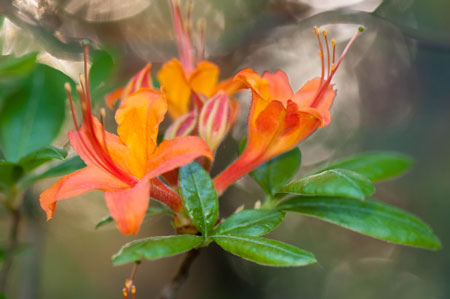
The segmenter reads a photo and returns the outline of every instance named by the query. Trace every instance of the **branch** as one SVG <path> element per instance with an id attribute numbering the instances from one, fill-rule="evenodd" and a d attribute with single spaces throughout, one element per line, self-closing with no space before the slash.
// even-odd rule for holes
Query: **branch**
<path id="1" fill-rule="evenodd" d="M 188 277 L 190 268 L 193 262 L 199 254 L 199 249 L 191 249 L 186 255 L 177 273 L 172 280 L 172 281 L 165 285 L 157 299 L 175 299 L 177 296 L 181 287 Z"/>
<path id="2" fill-rule="evenodd" d="M 5 294 L 9 272 L 13 263 L 15 252 L 17 248 L 18 242 L 18 233 L 21 220 L 21 214 L 20 207 L 15 208 L 11 207 L 10 212 L 12 217 L 12 221 L 11 228 L 9 233 L 8 246 L 6 250 L 4 262 L 0 274 L 0 293 Z"/>

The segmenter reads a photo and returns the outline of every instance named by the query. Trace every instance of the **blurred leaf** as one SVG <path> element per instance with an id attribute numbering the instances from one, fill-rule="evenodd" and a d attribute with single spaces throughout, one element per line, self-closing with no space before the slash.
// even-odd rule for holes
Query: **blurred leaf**
<path id="1" fill-rule="evenodd" d="M 269 266 L 302 266 L 317 262 L 312 254 L 291 245 L 277 241 L 260 237 L 250 236 L 228 235 L 215 235 L 211 237 L 217 244 L 225 250 L 233 254 L 256 263 Z"/>
<path id="2" fill-rule="evenodd" d="M 215 225 L 218 219 L 218 198 L 212 181 L 207 172 L 197 163 L 194 162 L 180 168 L 179 175 L 179 188 L 183 203 L 187 213 L 191 219 L 193 223 L 206 239 L 209 236 Z"/>
<path id="3" fill-rule="evenodd" d="M 119 265 L 137 261 L 143 258 L 151 260 L 172 256 L 185 252 L 198 246 L 203 242 L 203 237 L 192 235 L 172 235 L 174 236 L 152 237 L 136 240 L 126 244 L 111 258 L 114 265 Z"/>
<path id="4" fill-rule="evenodd" d="M 28 177 L 24 179 L 24 182 L 21 182 L 24 187 L 39 180 L 48 178 L 52 177 L 65 175 L 73 172 L 86 166 L 86 165 L 83 161 L 79 156 L 76 156 L 65 160 L 59 164 L 51 168 L 40 174 L 33 175 Z"/>
<path id="5" fill-rule="evenodd" d="M 326 167 L 316 172 L 321 172 L 327 170 L 339 168 L 341 169 L 345 169 L 357 172 L 365 176 L 375 182 L 397 176 L 410 168 L 413 164 L 412 158 L 404 154 L 393 152 L 368 152 L 337 160 Z"/>
<path id="6" fill-rule="evenodd" d="M 299 196 L 288 200 L 278 205 L 278 209 L 284 211 L 290 211 L 309 215 L 344 227 L 351 230 L 383 240 L 404 245 L 420 247 L 430 249 L 439 249 L 441 245 L 439 240 L 427 225 L 418 218 L 402 210 L 374 200 L 362 201 L 344 198 L 322 197 L 303 197 Z"/>
<path id="7" fill-rule="evenodd" d="M 23 157 L 33 152 L 50 144 L 58 134 L 65 116 L 65 93 L 63 85 L 70 79 L 62 73 L 45 65 L 37 65 L 25 87 L 9 95 L 5 100 L 3 108 L 0 114 L 0 140 L 3 148 L 3 152 L 7 160 L 13 162 L 17 162 Z"/>
<path id="8" fill-rule="evenodd" d="M 152 78 L 152 84 L 154 89 L 159 90 L 161 86 L 160 82 L 156 79 L 158 78 Z"/>
<path id="9" fill-rule="evenodd" d="M 31 53 L 23 56 L 17 57 L 13 55 L 0 56 L 0 84 L 10 82 L 19 78 L 27 75 L 34 69 L 37 53 Z"/>
<path id="10" fill-rule="evenodd" d="M 298 147 L 293 149 L 270 160 L 263 164 L 249 174 L 258 182 L 266 194 L 273 196 L 283 185 L 287 183 L 298 170 L 300 166 L 301 162 L 301 153 Z"/>
<path id="11" fill-rule="evenodd" d="M 109 79 L 114 69 L 114 63 L 113 59 L 109 53 L 103 50 L 98 51 L 94 51 L 92 55 L 93 59 L 92 61 L 92 65 L 89 71 L 89 77 L 92 89 L 96 89 L 100 87 L 105 81 Z"/>
<path id="12" fill-rule="evenodd" d="M 284 217 L 284 213 L 274 210 L 256 209 L 254 210 L 244 210 L 227 218 L 226 220 L 217 227 L 213 234 L 222 235 L 232 234 L 236 235 L 255 236 L 260 236 L 268 233 L 274 229 L 280 224 Z"/>
<path id="13" fill-rule="evenodd" d="M 57 147 L 49 146 L 45 147 L 34 152 L 22 158 L 19 163 L 23 168 L 26 173 L 47 162 L 56 159 L 63 160 L 67 156 L 67 152 L 63 149 L 55 148 Z"/>
<path id="14" fill-rule="evenodd" d="M 0 161 L 0 191 L 3 191 L 14 184 L 22 177 L 23 173 L 23 169 L 18 165 L 17 164 L 5 161 Z"/>
<path id="15" fill-rule="evenodd" d="M 370 197 L 376 189 L 370 180 L 356 172 L 344 169 L 332 169 L 316 174 L 301 178 L 290 183 L 280 189 L 279 193 L 285 193 L 314 196 L 328 196 L 345 197 L 363 200 Z"/>
<path id="16" fill-rule="evenodd" d="M 151 208 L 148 208 L 146 215 L 165 214 L 173 214 L 173 213 L 169 208 L 165 207 L 155 207 Z M 97 229 L 105 225 L 113 222 L 115 220 L 110 216 L 105 216 L 96 224 L 95 229 Z"/>

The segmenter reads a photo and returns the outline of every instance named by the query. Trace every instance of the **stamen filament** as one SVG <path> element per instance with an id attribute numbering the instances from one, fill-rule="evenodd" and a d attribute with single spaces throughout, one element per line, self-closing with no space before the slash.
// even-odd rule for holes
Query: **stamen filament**
<path id="1" fill-rule="evenodd" d="M 322 82 L 324 78 L 324 59 L 322 43 L 320 37 L 319 31 L 317 27 L 317 26 L 314 27 L 315 33 L 316 35 L 318 40 L 319 46 L 320 48 L 319 53 L 321 60 L 321 79 L 320 81 Z"/>
<path id="2" fill-rule="evenodd" d="M 203 19 L 199 19 L 197 23 L 197 29 L 198 35 L 196 41 L 197 39 L 197 61 L 201 61 L 204 60 L 205 54 L 205 20 Z"/>
<path id="3" fill-rule="evenodd" d="M 351 46 L 361 32 L 364 30 L 363 27 L 359 27 L 357 32 L 354 35 L 350 41 L 349 41 L 339 59 L 335 67 L 332 66 L 332 71 L 330 75 L 326 81 L 321 87 L 316 95 L 314 100 L 311 105 L 311 107 L 315 107 L 317 105 L 320 98 L 323 94 L 325 90 L 329 85 L 332 78 L 336 72 L 345 55 L 346 55 Z"/>
<path id="4" fill-rule="evenodd" d="M 69 100 L 69 103 L 72 117 L 75 127 L 75 128 L 78 132 L 79 129 L 79 126 L 76 118 L 74 109 L 73 102 L 71 94 L 72 91 L 69 83 L 66 82 L 64 86 L 65 88 L 66 93 Z"/>
<path id="5" fill-rule="evenodd" d="M 336 43 L 334 39 L 331 41 L 332 47 L 332 63 L 334 66 L 335 62 L 335 53 Z"/>
<path id="6" fill-rule="evenodd" d="M 327 53 L 327 76 L 331 75 L 330 74 L 330 54 L 328 41 L 327 37 L 327 33 L 326 30 L 323 30 L 323 34 L 325 41 Z"/>

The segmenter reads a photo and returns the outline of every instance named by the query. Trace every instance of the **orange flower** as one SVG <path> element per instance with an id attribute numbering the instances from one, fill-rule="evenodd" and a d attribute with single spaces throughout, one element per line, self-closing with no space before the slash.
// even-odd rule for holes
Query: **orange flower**
<path id="1" fill-rule="evenodd" d="M 178 51 L 180 60 L 174 58 L 170 61 L 164 64 L 157 76 L 166 93 L 169 113 L 173 119 L 177 119 L 193 110 L 193 105 L 197 103 L 200 108 L 205 98 L 209 98 L 215 95 L 218 91 L 222 90 L 228 95 L 232 94 L 242 87 L 242 83 L 229 79 L 218 83 L 219 71 L 218 66 L 213 63 L 204 60 L 204 46 L 203 39 L 204 23 L 200 22 L 200 28 L 198 28 L 199 42 L 197 45 L 197 51 L 194 50 L 192 39 L 190 19 L 187 19 L 187 24 L 184 23 L 180 8 L 177 2 L 170 0 L 169 2 L 171 10 Z M 189 5 L 188 10 L 193 9 Z"/>
<path id="2" fill-rule="evenodd" d="M 335 66 L 334 62 L 335 42 L 332 41 L 332 57 L 330 60 L 330 53 L 327 40 L 326 31 L 323 32 L 327 48 L 328 66 L 326 79 L 324 74 L 325 66 L 322 45 L 317 27 L 315 31 L 319 39 L 322 68 L 321 77 L 310 80 L 299 90 L 294 94 L 285 73 L 280 70 L 274 73 L 266 73 L 261 77 L 250 69 L 243 70 L 236 75 L 235 79 L 241 81 L 252 90 L 252 102 L 248 122 L 248 139 L 246 147 L 242 155 L 213 180 L 218 193 L 221 193 L 231 184 L 266 161 L 278 155 L 291 149 L 301 141 L 306 138 L 318 128 L 326 126 L 330 121 L 330 109 L 337 92 L 330 83 L 342 60 L 351 45 L 358 35 L 361 29 L 357 32 L 348 44 Z"/>
<path id="3" fill-rule="evenodd" d="M 151 193 L 156 198 L 163 201 L 174 210 L 179 211 L 182 207 L 180 198 L 156 177 L 188 163 L 201 156 L 212 159 L 212 155 L 206 143 L 200 137 L 180 137 L 165 141 L 158 145 L 156 141 L 159 126 L 167 110 L 167 103 L 160 93 L 149 89 L 140 89 L 123 100 L 121 107 L 116 113 L 115 118 L 118 125 L 118 136 L 105 131 L 103 127 L 103 112 L 101 122 L 91 115 L 90 98 L 88 85 L 82 82 L 79 91 L 82 103 L 84 122 L 80 129 L 77 123 L 70 94 L 70 86 L 66 86 L 76 129 L 68 134 L 70 142 L 87 166 L 71 174 L 65 176 L 41 194 L 40 199 L 41 207 L 46 211 L 48 220 L 52 218 L 57 201 L 84 193 L 93 190 L 100 190 L 105 192 L 105 199 L 111 214 L 117 225 L 120 232 L 124 234 L 137 233 L 147 210 Z"/>

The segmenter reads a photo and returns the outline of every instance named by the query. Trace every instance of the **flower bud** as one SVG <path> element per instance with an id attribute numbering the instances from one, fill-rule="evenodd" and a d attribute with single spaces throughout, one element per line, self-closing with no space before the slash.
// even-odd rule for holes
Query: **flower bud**
<path id="1" fill-rule="evenodd" d="M 190 112 L 181 116 L 174 121 L 165 132 L 164 139 L 167 140 L 172 139 L 176 137 L 182 136 L 186 136 L 190 135 L 195 131 L 197 123 L 198 114 L 196 110 Z"/>
<path id="2" fill-rule="evenodd" d="M 199 119 L 199 127 L 198 125 L 199 134 L 206 142 L 209 146 L 212 152 L 214 152 L 225 137 L 233 124 L 232 107 L 229 99 L 225 92 L 219 91 L 218 93 L 207 101 L 202 108 Z"/>
<path id="3" fill-rule="evenodd" d="M 115 90 L 106 96 L 106 103 L 112 110 L 114 103 L 118 100 L 122 100 L 141 88 L 148 88 L 152 89 L 153 87 L 152 79 L 150 74 L 151 64 L 149 63 L 131 78 L 125 87 L 119 88 Z"/>

